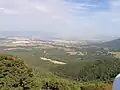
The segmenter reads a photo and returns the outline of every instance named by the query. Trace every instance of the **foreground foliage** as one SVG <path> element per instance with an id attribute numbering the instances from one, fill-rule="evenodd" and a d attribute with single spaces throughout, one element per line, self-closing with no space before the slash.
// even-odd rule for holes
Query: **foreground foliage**
<path id="1" fill-rule="evenodd" d="M 26 90 L 30 89 L 34 87 L 33 79 L 34 75 L 32 69 L 30 68 L 28 68 L 28 66 L 24 64 L 24 62 L 17 57 L 10 55 L 4 55 L 0 56 L 0 90 Z"/>
<path id="2" fill-rule="evenodd" d="M 19 57 L 11 55 L 0 55 L 0 90 L 111 90 L 112 86 L 110 81 L 110 83 L 100 82 L 102 81 L 87 82 L 80 82 L 72 80 L 66 79 L 64 79 L 55 75 L 51 74 L 52 73 L 46 74 L 42 74 L 39 72 L 37 72 L 31 68 L 28 67 Z M 84 69 L 89 71 L 87 72 L 90 73 L 92 72 L 90 71 L 89 70 L 90 66 L 88 64 L 89 68 Z M 118 65 L 119 63 L 115 61 L 114 63 L 116 66 L 116 62 Z M 80 76 L 84 75 L 83 71 Z M 111 71 L 115 72 L 115 69 L 111 70 Z M 100 64 L 101 66 L 105 61 Z M 108 63 L 107 61 L 107 63 L 111 65 L 113 62 L 112 63 Z M 119 70 L 116 68 L 115 66 L 116 70 Z M 96 63 L 97 65 L 99 64 L 97 63 Z M 90 78 L 89 76 L 88 80 Z M 88 75 L 87 73 L 86 75 Z M 82 80 L 84 81 L 84 79 Z"/>

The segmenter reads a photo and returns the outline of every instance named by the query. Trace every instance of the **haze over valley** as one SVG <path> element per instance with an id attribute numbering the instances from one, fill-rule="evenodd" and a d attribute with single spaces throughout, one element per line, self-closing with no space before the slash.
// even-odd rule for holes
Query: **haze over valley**
<path id="1" fill-rule="evenodd" d="M 6 57 L 6 61 L 8 57 L 15 57 L 17 61 L 16 55 L 20 59 L 24 61 L 26 65 L 34 69 L 35 69 L 34 73 L 38 72 L 39 73 L 34 76 L 38 81 L 39 79 L 39 83 L 35 83 L 39 86 L 35 86 L 35 88 L 43 88 L 46 90 L 50 87 L 54 88 L 55 87 L 59 89 L 57 90 L 68 90 L 62 88 L 67 88 L 66 86 L 57 86 L 57 87 L 53 84 L 51 83 L 53 77 L 55 81 L 53 83 L 57 83 L 60 85 L 59 83 L 63 83 L 67 85 L 72 84 L 68 87 L 72 89 L 69 90 L 73 90 L 72 87 L 76 90 L 89 90 L 89 88 L 91 88 L 90 90 L 98 90 L 98 88 L 101 88 L 100 90 L 104 90 L 102 88 L 105 90 L 111 90 L 111 87 L 112 81 L 119 71 L 120 59 L 119 61 L 120 55 L 120 39 L 110 40 L 105 41 L 103 40 L 75 40 L 55 38 L 50 39 L 44 38 L 44 39 L 39 36 L 24 36 L 24 34 L 21 36 L 9 36 L 5 37 L 5 36 L 0 38 L 0 47 L 1 59 L 2 61 L 2 57 Z M 36 77 L 36 75 L 40 75 L 43 79 Z M 48 82 L 50 86 L 42 87 L 47 84 Z M 57 81 L 62 79 L 66 82 Z M 40 83 L 44 81 L 41 80 L 45 80 L 45 83 Z M 70 80 L 71 83 L 66 83 Z M 98 72 L 100 68 L 101 72 Z M 74 85 L 73 82 L 77 82 Z M 98 84 L 97 88 L 96 84 Z M 113 70 L 114 72 L 110 71 Z M 88 81 L 88 84 L 84 84 L 87 83 Z M 47 78 L 47 80 L 44 79 Z M 10 56 L 13 55 L 15 56 Z M 50 89 L 53 90 L 55 89 Z"/>
<path id="2" fill-rule="evenodd" d="M 114 78 L 120 73 L 120 0 L 0 0 L 0 90 L 112 90 Z"/>

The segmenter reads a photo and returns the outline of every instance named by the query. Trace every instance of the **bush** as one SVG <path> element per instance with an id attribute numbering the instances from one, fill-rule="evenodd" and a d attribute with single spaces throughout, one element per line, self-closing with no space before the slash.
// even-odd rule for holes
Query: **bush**
<path id="1" fill-rule="evenodd" d="M 18 58 L 18 57 L 10 55 L 1 55 L 0 58 L 0 90 L 28 90 L 32 88 L 33 88 L 34 84 L 33 78 L 34 78 L 33 70 L 26 65 L 25 65 L 23 61 Z"/>

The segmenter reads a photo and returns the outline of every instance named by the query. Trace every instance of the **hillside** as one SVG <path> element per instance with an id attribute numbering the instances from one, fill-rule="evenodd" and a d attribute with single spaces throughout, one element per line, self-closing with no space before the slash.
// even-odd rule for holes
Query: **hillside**
<path id="1" fill-rule="evenodd" d="M 23 47 L 18 46 L 14 47 L 8 47 L 2 46 L 0 47 L 1 53 L 6 53 L 11 55 L 2 55 L 0 59 L 1 64 L 0 68 L 2 68 L 0 72 L 3 70 L 3 74 L 6 73 L 6 69 L 7 71 L 7 77 L 4 77 L 0 78 L 1 81 L 6 83 L 7 87 L 3 85 L 0 82 L 0 90 L 6 90 L 6 88 L 11 88 L 7 90 L 58 90 L 110 90 L 112 89 L 112 85 L 111 85 L 114 78 L 119 72 L 120 68 L 120 60 L 114 57 L 114 55 L 110 54 L 105 50 L 100 48 L 94 47 L 82 48 L 84 47 L 79 48 L 79 46 L 68 47 L 64 46 L 60 47 L 56 45 L 57 46 L 50 46 L 46 44 L 42 44 L 42 45 Z M 24 80 L 24 76 L 26 77 L 28 74 L 28 78 L 26 78 L 25 83 L 27 82 L 28 84 L 27 86 L 23 87 L 19 84 L 22 77 Z M 29 80 L 29 74 L 25 73 L 31 68 L 33 75 Z M 9 63 L 13 63 L 11 67 L 9 69 Z M 24 73 L 19 73 L 19 68 L 21 72 L 22 71 L 26 70 L 25 71 Z M 14 83 L 16 86 L 16 82 L 18 86 L 14 88 Z M 9 82 L 10 83 L 5 82 L 6 78 Z M 14 70 L 18 72 L 15 72 L 16 75 L 14 75 Z M 32 80 L 32 84 L 28 82 Z M 18 64 L 19 62 L 23 63 L 19 65 Z M 12 84 L 11 81 L 15 81 Z M 9 77 L 13 76 L 12 77 L 12 78 Z M 24 89 L 27 88 L 29 89 Z"/>
<path id="2" fill-rule="evenodd" d="M 33 81 L 34 77 L 34 74 L 32 68 L 30 68 L 21 60 L 16 56 L 10 55 L 0 55 L 0 90 L 28 90 L 33 88 L 34 86 L 34 79 Z"/>
<path id="3" fill-rule="evenodd" d="M 119 49 L 120 51 L 120 39 L 116 39 L 111 41 L 110 41 L 102 43 L 102 44 L 99 45 L 102 47 L 104 47 L 114 49 Z"/>
<path id="4" fill-rule="evenodd" d="M 0 55 L 0 90 L 79 90 L 81 89 L 77 86 L 78 84 L 76 83 L 75 85 L 73 82 L 66 79 L 63 79 L 51 74 L 43 75 L 42 75 L 38 72 L 36 71 L 25 63 L 23 62 L 25 61 L 21 60 L 18 56 L 9 55 L 7 54 L 4 54 Z"/>
<path id="5" fill-rule="evenodd" d="M 120 60 L 116 58 L 108 56 L 103 56 L 101 57 L 97 57 L 96 59 L 90 60 L 82 61 L 71 63 L 61 66 L 57 66 L 57 67 L 52 69 L 53 73 L 57 74 L 56 75 L 71 79 L 83 82 L 86 81 L 84 82 L 88 81 L 86 82 L 97 81 L 104 81 L 109 82 L 113 81 L 114 77 L 119 74 L 120 70 Z"/>
<path id="6" fill-rule="evenodd" d="M 72 80 L 65 78 L 60 77 L 55 75 L 51 73 L 47 74 L 42 74 L 39 72 L 38 72 L 32 68 L 28 65 L 22 60 L 17 56 L 3 54 L 1 55 L 0 56 L 0 86 L 0 90 L 112 90 L 111 83 L 106 83 L 101 81 L 85 82 L 81 82 Z"/>

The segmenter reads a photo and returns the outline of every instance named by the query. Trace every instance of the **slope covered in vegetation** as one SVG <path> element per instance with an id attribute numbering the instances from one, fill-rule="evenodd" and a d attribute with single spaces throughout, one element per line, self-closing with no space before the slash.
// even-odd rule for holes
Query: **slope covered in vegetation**
<path id="1" fill-rule="evenodd" d="M 66 65 L 58 66 L 57 67 L 52 69 L 52 70 L 55 74 L 66 78 L 73 79 L 79 81 L 112 81 L 117 74 L 119 74 L 120 70 L 120 60 L 114 57 L 108 56 L 101 56 L 103 57 L 98 57 L 94 60 L 79 61 L 79 62 L 67 64 Z"/>
<path id="2" fill-rule="evenodd" d="M 117 39 L 110 41 L 102 43 L 101 45 L 100 43 L 100 47 L 110 48 L 111 49 L 116 50 L 120 50 L 120 46 L 119 48 L 120 44 L 120 39 Z"/>
<path id="3" fill-rule="evenodd" d="M 101 66 L 106 61 L 100 62 L 102 61 L 97 61 L 102 63 L 99 66 L 97 62 L 96 63 L 91 65 L 86 62 L 85 69 L 82 69 L 86 71 L 86 72 L 82 72 L 81 70 L 81 74 L 79 71 L 80 80 L 78 81 L 67 79 L 51 74 L 53 73 L 46 74 L 42 74 L 39 72 L 38 72 L 31 68 L 22 61 L 19 57 L 11 55 L 0 55 L 0 90 L 111 90 L 112 86 L 111 87 L 111 82 L 107 83 L 102 81 L 103 78 L 102 78 L 98 81 L 94 81 L 99 79 L 95 78 L 91 80 L 88 79 L 92 78 L 88 75 L 91 73 L 91 66 L 94 65 L 98 65 L 98 67 L 103 67 L 106 71 L 105 67 Z M 108 67 L 113 63 L 113 64 L 117 65 L 119 64 L 116 59 L 115 62 L 113 62 L 111 60 L 106 62 L 108 63 L 107 65 Z M 112 66 L 116 68 L 117 69 L 113 69 L 111 68 L 110 72 L 116 72 L 117 75 L 117 71 L 119 69 L 114 66 Z M 93 68 L 95 72 L 101 68 L 94 69 L 96 68 Z M 69 75 L 68 76 L 72 77 L 71 74 L 65 73 Z M 104 78 L 106 74 L 107 73 L 103 73 Z M 74 70 L 69 70 L 73 72 L 76 76 L 75 72 L 72 71 Z M 71 69 L 66 67 L 68 66 L 65 66 L 66 69 Z M 81 64 L 81 67 L 83 67 L 84 65 Z M 86 66 L 87 64 L 88 66 L 87 68 Z M 89 73 L 86 73 L 87 71 Z M 85 77 L 82 76 L 85 75 Z M 82 82 L 85 81 L 87 82 Z M 108 69 L 110 69 L 109 67 Z M 114 78 L 114 75 L 113 76 Z M 111 77 L 110 78 L 111 80 Z"/>
<path id="4" fill-rule="evenodd" d="M 49 90 L 47 89 L 52 90 L 78 90 L 80 89 L 78 85 L 77 87 L 78 84 L 68 80 L 60 78 L 51 74 L 47 75 L 42 75 L 38 72 L 34 71 L 33 69 L 28 67 L 19 57 L 11 55 L 0 55 L 0 90 Z"/>
<path id="5" fill-rule="evenodd" d="M 30 89 L 34 87 L 34 79 L 33 81 L 34 75 L 33 70 L 26 65 L 25 65 L 23 61 L 18 58 L 18 57 L 10 55 L 1 55 L 0 58 L 0 90 L 26 90 Z"/>

